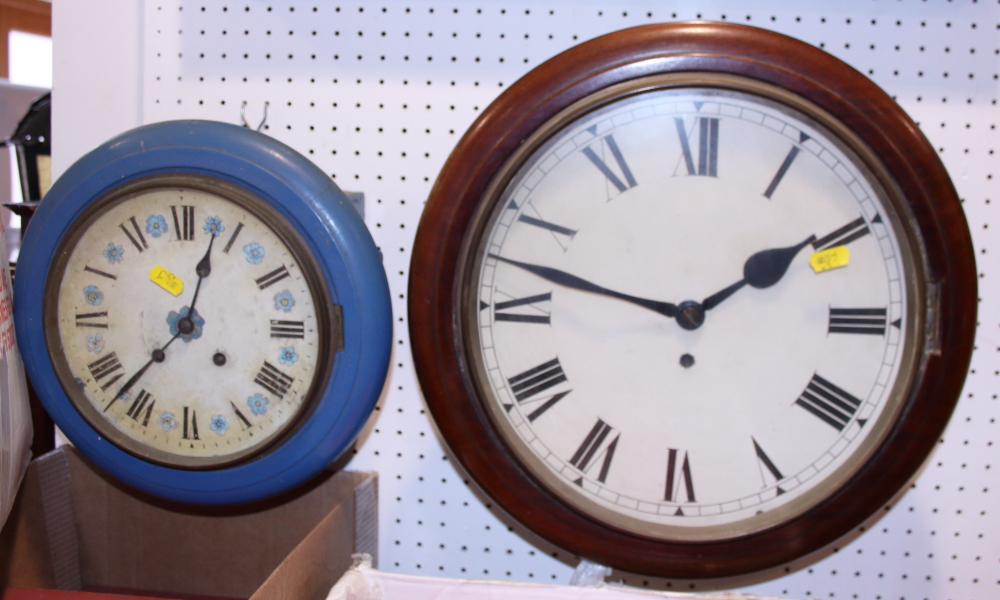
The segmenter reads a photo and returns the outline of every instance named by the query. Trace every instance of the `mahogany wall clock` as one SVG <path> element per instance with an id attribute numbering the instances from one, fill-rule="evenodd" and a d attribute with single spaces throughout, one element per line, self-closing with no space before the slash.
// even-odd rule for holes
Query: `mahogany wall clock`
<path id="1" fill-rule="evenodd" d="M 975 266 L 969 233 L 955 190 L 933 149 L 895 102 L 860 73 L 816 48 L 776 33 L 725 23 L 691 22 L 645 26 L 609 34 L 566 51 L 530 72 L 495 101 L 464 136 L 441 171 L 425 210 L 414 247 L 408 308 L 416 365 L 429 407 L 445 440 L 468 473 L 510 515 L 551 542 L 603 564 L 651 575 L 687 578 L 731 576 L 768 569 L 823 548 L 864 522 L 904 487 L 930 453 L 957 401 L 971 353 L 976 310 Z"/>
<path id="2" fill-rule="evenodd" d="M 176 121 L 140 127 L 105 143 L 72 166 L 50 190 L 31 221 L 20 255 L 15 299 L 18 334 L 28 374 L 48 411 L 70 440 L 101 467 L 132 486 L 166 498 L 204 504 L 247 502 L 279 493 L 318 473 L 351 445 L 374 406 L 386 374 L 391 338 L 391 318 L 387 285 L 379 253 L 357 212 L 327 176 L 305 158 L 271 138 L 240 127 L 204 121 Z"/>

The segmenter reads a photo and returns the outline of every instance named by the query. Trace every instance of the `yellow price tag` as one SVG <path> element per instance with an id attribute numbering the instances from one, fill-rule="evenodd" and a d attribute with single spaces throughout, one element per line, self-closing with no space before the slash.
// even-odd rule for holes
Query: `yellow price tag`
<path id="1" fill-rule="evenodd" d="M 183 290 L 183 281 L 178 277 L 174 275 L 161 266 L 157 265 L 150 272 L 150 280 L 177 297 Z"/>
<path id="2" fill-rule="evenodd" d="M 829 270 L 840 267 L 847 266 L 850 258 L 850 252 L 847 246 L 842 245 L 813 253 L 810 258 L 810 264 L 816 273 L 820 273 Z"/>

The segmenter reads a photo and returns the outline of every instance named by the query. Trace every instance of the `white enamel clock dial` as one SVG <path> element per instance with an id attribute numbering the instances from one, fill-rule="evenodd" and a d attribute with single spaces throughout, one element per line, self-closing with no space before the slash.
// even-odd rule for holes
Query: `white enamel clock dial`
<path id="1" fill-rule="evenodd" d="M 632 83 L 634 94 L 617 90 L 573 108 L 524 145 L 475 244 L 465 304 L 466 338 L 488 411 L 516 454 L 554 491 L 586 512 L 634 533 L 674 539 L 718 539 L 762 529 L 801 513 L 845 480 L 865 460 L 893 418 L 913 366 L 917 293 L 900 216 L 860 159 L 831 130 L 799 110 L 757 95 L 713 86 L 651 89 Z"/>
<path id="2" fill-rule="evenodd" d="M 73 402 L 94 427 L 121 448 L 155 462 L 184 468 L 215 467 L 257 454 L 279 439 L 309 410 L 309 393 L 330 355 L 319 347 L 322 334 L 330 335 L 317 310 L 309 264 L 303 264 L 291 236 L 277 225 L 282 220 L 247 192 L 208 178 L 194 186 L 155 179 L 96 204 L 77 232 L 68 238 L 51 287 L 58 296 L 46 318 L 56 321 L 53 360 Z"/>

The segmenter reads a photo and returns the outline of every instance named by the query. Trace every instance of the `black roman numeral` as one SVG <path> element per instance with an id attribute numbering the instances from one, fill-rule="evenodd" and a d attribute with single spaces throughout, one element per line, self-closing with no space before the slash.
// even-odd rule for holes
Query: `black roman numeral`
<path id="1" fill-rule="evenodd" d="M 76 327 L 86 327 L 108 329 L 109 327 L 107 322 L 108 314 L 105 310 L 104 312 L 86 313 L 76 314 Z"/>
<path id="2" fill-rule="evenodd" d="M 778 186 L 800 151 L 799 146 L 793 146 L 785 158 L 778 171 L 768 186 L 764 194 L 766 198 L 770 199 Z M 800 133 L 800 142 L 804 142 L 810 138 L 804 133 Z"/>
<path id="3" fill-rule="evenodd" d="M 508 379 L 509 384 L 518 402 L 522 402 L 526 399 L 567 380 L 557 358 L 525 371 Z"/>
<path id="4" fill-rule="evenodd" d="M 117 280 L 117 276 L 92 268 L 86 265 L 84 269 L 86 272 L 90 272 L 112 280 Z"/>
<path id="5" fill-rule="evenodd" d="M 859 218 L 829 234 L 813 242 L 812 245 L 816 251 L 847 244 L 870 233 L 869 227 L 867 226 L 863 217 Z"/>
<path id="6" fill-rule="evenodd" d="M 147 427 L 151 416 L 155 401 L 150 394 L 143 389 L 138 394 L 128 410 L 126 414 L 136 422 L 140 422 L 140 416 L 142 417 L 141 426 Z"/>
<path id="7" fill-rule="evenodd" d="M 170 205 L 178 241 L 190 241 L 194 239 L 195 223 L 194 211 L 195 207 L 186 205 L 178 206 Z M 178 216 L 178 208 L 181 208 L 181 217 Z"/>
<path id="8" fill-rule="evenodd" d="M 861 404 L 861 400 L 819 376 L 814 374 L 811 381 L 795 403 L 841 432 L 857 411 Z"/>
<path id="9" fill-rule="evenodd" d="M 249 421 L 233 402 L 231 402 L 231 406 L 237 417 L 243 424 L 245 429 L 251 427 L 251 423 Z"/>
<path id="10" fill-rule="evenodd" d="M 611 154 L 621 173 L 621 179 L 597 153 L 591 146 L 584 147 L 582 152 L 590 161 L 620 193 L 638 185 L 612 134 L 609 134 L 597 141 L 597 146 L 603 150 L 603 146 L 607 147 Z M 596 136 L 596 125 L 587 129 L 590 133 Z"/>
<path id="11" fill-rule="evenodd" d="M 279 398 L 283 398 L 284 394 L 288 392 L 295 379 L 285 374 L 269 363 L 266 360 L 262 368 L 253 381 L 263 387 Z"/>
<path id="12" fill-rule="evenodd" d="M 586 472 L 591 461 L 601 448 L 603 442 L 614 429 L 600 419 L 599 419 L 587 435 L 584 440 L 571 458 L 570 463 L 582 472 Z M 597 478 L 599 482 L 604 483 L 606 479 L 620 435 L 618 435 L 609 443 L 604 451 L 604 458 L 600 472 Z"/>
<path id="13" fill-rule="evenodd" d="M 129 218 L 129 221 L 134 229 L 136 235 L 135 237 L 129 232 L 124 223 L 119 226 L 140 254 L 145 249 L 149 247 L 134 216 Z"/>
<path id="14" fill-rule="evenodd" d="M 118 370 L 124 371 L 114 351 L 104 356 L 89 364 L 88 368 L 96 383 Z M 105 391 L 115 382 L 123 376 L 124 372 L 116 374 L 109 380 L 102 385 L 101 389 Z"/>
<path id="15" fill-rule="evenodd" d="M 546 221 L 523 214 L 517 219 L 521 222 L 567 236 L 572 239 L 578 231 L 571 229 Z"/>
<path id="16" fill-rule="evenodd" d="M 228 254 L 236 239 L 244 225 L 242 222 L 239 222 L 230 237 L 223 251 Z"/>
<path id="17" fill-rule="evenodd" d="M 275 338 L 291 338 L 304 339 L 304 321 L 271 320 L 270 321 L 270 337 Z"/>
<path id="18" fill-rule="evenodd" d="M 752 440 L 756 455 L 762 464 L 771 474 L 778 482 L 784 478 L 782 474 L 771 459 L 766 454 L 753 437 Z M 778 487 L 778 495 L 785 492 Z"/>
<path id="19" fill-rule="evenodd" d="M 569 391 L 561 392 L 550 397 L 533 411 L 527 415 L 527 419 L 532 422 L 567 395 L 571 392 Z M 531 400 L 528 402 L 533 402 L 536 400 Z"/>
<path id="20" fill-rule="evenodd" d="M 887 308 L 844 308 L 840 309 L 830 307 L 828 333 L 885 335 L 887 319 Z"/>
<path id="21" fill-rule="evenodd" d="M 496 321 L 500 321 L 528 323 L 550 324 L 550 314 L 527 314 L 500 312 L 518 307 L 551 300 L 551 293 L 546 293 L 538 295 L 496 303 L 494 307 L 495 311 L 494 315 Z"/>
<path id="22" fill-rule="evenodd" d="M 686 128 L 683 117 L 675 117 L 675 124 L 681 145 L 683 158 L 688 175 L 718 177 L 718 154 L 719 118 L 701 117 L 696 118 L 696 125 L 689 134 Z M 698 133 L 698 146 L 697 165 L 691 147 L 690 140 L 696 129 Z"/>
<path id="23" fill-rule="evenodd" d="M 666 481 L 664 499 L 669 502 L 677 502 L 682 484 L 686 491 L 687 502 L 695 502 L 695 496 L 688 453 L 684 452 L 683 460 L 679 470 L 677 463 L 679 449 L 669 448 Z M 682 476 L 683 480 L 678 477 L 678 470 Z M 679 509 L 677 514 L 684 515 Z"/>
<path id="24" fill-rule="evenodd" d="M 255 280 L 258 285 L 260 290 L 262 290 L 285 278 L 290 277 L 290 274 L 283 264 L 281 267 Z"/>
<path id="25" fill-rule="evenodd" d="M 190 410 L 186 405 L 183 409 L 183 426 L 182 435 L 183 439 L 192 440 L 200 440 L 199 436 L 196 418 L 196 411 Z"/>

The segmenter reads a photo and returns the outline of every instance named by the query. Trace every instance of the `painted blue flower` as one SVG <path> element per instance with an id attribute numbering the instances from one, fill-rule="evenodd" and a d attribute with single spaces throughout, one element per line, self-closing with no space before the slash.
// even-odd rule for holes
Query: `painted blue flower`
<path id="1" fill-rule="evenodd" d="M 255 242 L 253 242 L 243 247 L 243 250 L 247 256 L 246 260 L 250 263 L 255 264 L 259 264 L 263 259 L 265 255 L 264 248 Z"/>
<path id="2" fill-rule="evenodd" d="M 293 347 L 280 347 L 279 350 L 279 361 L 287 365 L 292 365 L 297 361 L 298 357 Z"/>
<path id="3" fill-rule="evenodd" d="M 228 430 L 229 426 L 224 417 L 220 415 L 216 415 L 211 418 L 210 423 L 210 429 L 215 432 L 219 435 L 223 435 Z"/>
<path id="4" fill-rule="evenodd" d="M 274 296 L 275 305 L 275 309 L 281 311 L 288 313 L 295 305 L 295 301 L 290 291 L 288 290 L 284 290 Z"/>
<path id="5" fill-rule="evenodd" d="M 185 342 L 190 342 L 191 340 L 199 338 L 202 334 L 202 329 L 205 321 L 195 309 L 192 317 L 195 327 L 191 333 L 187 334 L 180 334 L 181 339 Z M 168 324 L 171 335 L 178 335 L 179 331 L 177 325 L 178 321 L 182 318 L 188 316 L 189 307 L 183 307 L 179 313 L 171 310 L 166 320 Z"/>
<path id="6" fill-rule="evenodd" d="M 159 215 L 152 215 L 146 219 L 146 232 L 150 234 L 153 238 L 158 238 L 162 235 L 168 232 L 168 228 L 166 220 L 163 216 Z"/>
<path id="7" fill-rule="evenodd" d="M 109 243 L 107 247 L 103 252 L 103 254 L 108 260 L 108 262 L 113 264 L 122 260 L 124 251 L 121 245 L 116 245 L 113 243 Z"/>
<path id="8" fill-rule="evenodd" d="M 259 393 L 255 393 L 254 395 L 248 398 L 247 403 L 254 415 L 264 415 L 267 411 L 267 406 L 270 400 Z"/>
<path id="9" fill-rule="evenodd" d="M 162 412 L 159 417 L 158 422 L 162 427 L 164 431 L 170 431 L 178 426 L 178 422 L 173 414 L 169 412 Z"/>
<path id="10" fill-rule="evenodd" d="M 206 234 L 210 234 L 217 237 L 221 232 L 225 231 L 225 227 L 221 223 L 221 219 L 216 216 L 211 216 L 206 219 L 206 223 L 203 227 L 203 229 Z"/>
<path id="11" fill-rule="evenodd" d="M 98 306 L 102 303 L 103 297 L 103 293 L 99 291 L 97 287 L 93 285 L 90 285 L 85 287 L 83 291 L 87 302 L 94 306 Z"/>
<path id="12" fill-rule="evenodd" d="M 103 338 L 101 334 L 96 334 L 87 336 L 87 347 L 86 345 L 88 351 L 96 354 L 101 352 L 104 348 L 104 342 Z"/>

